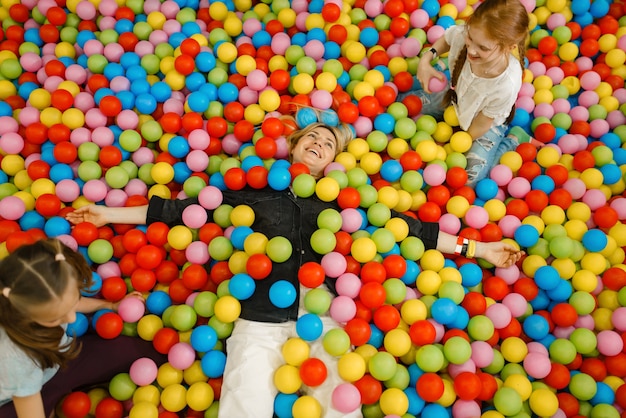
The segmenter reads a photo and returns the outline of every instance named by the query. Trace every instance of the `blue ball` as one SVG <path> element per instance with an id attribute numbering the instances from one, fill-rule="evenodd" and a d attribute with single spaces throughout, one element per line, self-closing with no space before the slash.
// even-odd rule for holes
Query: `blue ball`
<path id="1" fill-rule="evenodd" d="M 591 229 L 584 233 L 582 240 L 583 246 L 588 250 L 592 252 L 598 252 L 603 250 L 606 246 L 608 242 L 608 238 L 604 232 L 598 229 Z"/>
<path id="2" fill-rule="evenodd" d="M 238 273 L 233 276 L 229 281 L 228 286 L 229 291 L 232 296 L 239 300 L 243 300 L 247 299 L 252 296 L 256 288 L 255 280 L 249 275 L 245 273 Z"/>
<path id="3" fill-rule="evenodd" d="M 238 88 L 234 84 L 229 82 L 226 82 L 218 87 L 218 97 L 223 104 L 226 104 L 237 100 L 238 96 Z"/>
<path id="4" fill-rule="evenodd" d="M 301 128 L 303 128 L 312 124 L 318 122 L 318 116 L 317 112 L 313 109 L 305 107 L 298 110 L 295 116 L 296 120 L 296 124 Z"/>
<path id="5" fill-rule="evenodd" d="M 595 0 L 590 4 L 589 12 L 594 19 L 600 18 L 606 16 L 609 10 L 609 2 L 602 0 Z"/>
<path id="6" fill-rule="evenodd" d="M 178 158 L 183 158 L 190 152 L 190 147 L 187 140 L 183 136 L 176 136 L 172 137 L 168 143 L 168 151 L 173 157 Z"/>
<path id="7" fill-rule="evenodd" d="M 445 407 L 434 403 L 430 403 L 424 407 L 421 414 L 421 418 L 449 418 L 452 416 Z"/>
<path id="8" fill-rule="evenodd" d="M 557 286 L 554 288 L 546 291 L 547 296 L 553 301 L 560 302 L 564 302 L 568 301 L 571 296 L 573 292 L 573 288 L 570 281 L 566 280 L 560 280 Z"/>
<path id="9" fill-rule="evenodd" d="M 103 74 L 108 80 L 112 80 L 114 78 L 119 76 L 123 76 L 125 72 L 123 67 L 118 63 L 110 63 L 105 66 Z"/>
<path id="10" fill-rule="evenodd" d="M 90 297 L 95 295 L 99 293 L 102 287 L 102 283 L 103 283 L 101 276 L 97 273 L 96 272 L 92 272 L 92 281 L 91 285 L 87 288 L 81 290 L 81 295 Z"/>
<path id="11" fill-rule="evenodd" d="M 590 404 L 594 406 L 600 404 L 607 404 L 612 405 L 615 400 L 615 393 L 611 387 L 605 383 L 600 381 L 596 383 L 597 390 L 595 395 L 589 400 Z"/>
<path id="12" fill-rule="evenodd" d="M 447 325 L 453 322 L 455 315 L 457 315 L 459 308 L 455 302 L 448 298 L 443 297 L 436 300 L 431 306 L 431 312 L 432 318 L 440 324 Z"/>
<path id="13" fill-rule="evenodd" d="M 540 289 L 546 290 L 550 290 L 556 288 L 561 280 L 558 271 L 553 267 L 549 265 L 538 267 L 538 269 L 535 272 L 534 280 L 537 285 Z"/>
<path id="14" fill-rule="evenodd" d="M 554 181 L 549 175 L 542 174 L 535 177 L 531 182 L 531 188 L 534 190 L 540 190 L 544 192 L 549 195 L 555 189 L 555 185 Z"/>
<path id="15" fill-rule="evenodd" d="M 172 90 L 170 86 L 166 83 L 162 81 L 156 81 L 151 87 L 150 92 L 157 102 L 162 103 L 166 101 L 167 99 L 171 98 Z"/>
<path id="16" fill-rule="evenodd" d="M 605 134 L 600 137 L 600 141 L 602 142 L 608 147 L 612 150 L 614 150 L 621 147 L 621 140 L 618 135 L 612 132 L 610 132 Z"/>
<path id="17" fill-rule="evenodd" d="M 315 40 L 319 40 L 320 42 L 325 43 L 327 39 L 326 33 L 323 29 L 319 28 L 312 28 L 306 33 L 307 39 L 307 41 Z"/>
<path id="18" fill-rule="evenodd" d="M 207 325 L 201 325 L 194 328 L 191 334 L 190 339 L 190 343 L 194 350 L 200 352 L 205 353 L 213 349 L 218 341 L 218 337 L 216 332 L 211 326 Z"/>
<path id="19" fill-rule="evenodd" d="M 339 124 L 339 118 L 337 114 L 334 110 L 330 109 L 328 109 L 320 112 L 319 118 L 320 122 L 321 122 L 328 126 L 338 126 Z"/>
<path id="20" fill-rule="evenodd" d="M 436 0 L 424 0 L 421 7 L 424 11 L 426 11 L 429 17 L 433 18 L 438 15 L 438 14 L 440 10 L 440 5 L 438 1 Z"/>
<path id="21" fill-rule="evenodd" d="M 461 275 L 462 281 L 462 285 L 469 288 L 473 287 L 479 284 L 482 280 L 482 270 L 477 264 L 471 263 L 465 263 L 458 269 Z"/>
<path id="22" fill-rule="evenodd" d="M 292 409 L 295 402 L 299 397 L 297 393 L 289 394 L 281 393 L 279 392 L 276 396 L 274 400 L 274 414 L 279 418 L 293 418 Z"/>
<path id="23" fill-rule="evenodd" d="M 297 296 L 297 292 L 295 286 L 291 283 L 285 280 L 280 280 L 271 285 L 269 292 L 269 298 L 273 305 L 279 308 L 286 308 L 292 306 L 296 300 Z"/>
<path id="24" fill-rule="evenodd" d="M 370 324 L 370 330 L 371 332 L 370 337 L 367 343 L 368 344 L 373 346 L 378 349 L 379 348 L 383 345 L 384 339 L 384 334 L 382 330 L 381 330 L 373 324 Z"/>
<path id="25" fill-rule="evenodd" d="M 620 168 L 615 164 L 606 164 L 599 168 L 603 176 L 603 184 L 612 185 L 616 183 L 622 179 L 622 174 Z"/>
<path id="26" fill-rule="evenodd" d="M 267 46 L 271 44 L 272 38 L 272 37 L 268 32 L 264 30 L 260 30 L 252 35 L 252 42 L 253 46 L 257 49 L 263 46 Z"/>
<path id="27" fill-rule="evenodd" d="M 246 173 L 252 168 L 255 167 L 260 167 L 264 166 L 263 161 L 261 158 L 255 155 L 250 155 L 246 157 L 242 160 L 241 167 Z"/>
<path id="28" fill-rule="evenodd" d="M 146 308 L 150 313 L 161 316 L 167 308 L 172 305 L 172 300 L 168 293 L 163 291 L 157 290 L 151 292 L 146 299 Z"/>
<path id="29" fill-rule="evenodd" d="M 216 63 L 216 59 L 212 52 L 202 51 L 196 55 L 195 60 L 195 64 L 197 69 L 201 72 L 208 72 L 215 68 Z"/>
<path id="30" fill-rule="evenodd" d="M 129 51 L 122 54 L 120 58 L 120 64 L 124 67 L 122 68 L 128 69 L 134 66 L 140 66 L 141 64 L 141 58 L 137 53 Z"/>
<path id="31" fill-rule="evenodd" d="M 186 77 L 185 82 L 185 86 L 189 91 L 194 92 L 198 90 L 202 85 L 206 84 L 206 76 L 199 72 L 193 72 Z M 189 95 L 188 98 L 189 101 Z"/>
<path id="32" fill-rule="evenodd" d="M 546 319 L 543 316 L 535 314 L 531 314 L 523 321 L 522 326 L 524 333 L 530 338 L 534 340 L 538 340 L 543 338 L 547 336 L 550 330 L 550 325 Z"/>
<path id="33" fill-rule="evenodd" d="M 221 351 L 217 350 L 211 350 L 202 357 L 201 362 L 201 367 L 203 372 L 207 377 L 212 378 L 217 378 L 222 376 L 223 374 L 226 362 L 226 354 Z"/>
<path id="34" fill-rule="evenodd" d="M 175 163 L 173 167 L 174 169 L 174 181 L 180 184 L 184 183 L 192 174 L 192 172 L 184 161 L 180 161 Z"/>
<path id="35" fill-rule="evenodd" d="M 359 40 L 360 43 L 367 48 L 369 48 L 377 44 L 379 40 L 379 34 L 376 28 L 371 27 L 367 27 L 362 29 L 360 33 Z"/>
<path id="36" fill-rule="evenodd" d="M 394 159 L 390 159 L 382 163 L 380 171 L 381 177 L 385 180 L 389 182 L 395 182 L 399 180 L 403 173 L 403 168 L 399 161 Z"/>
<path id="37" fill-rule="evenodd" d="M 341 55 L 341 49 L 339 45 L 335 42 L 333 41 L 326 41 L 324 44 L 324 51 L 323 58 L 326 60 L 339 58 Z"/>
<path id="38" fill-rule="evenodd" d="M 71 226 L 69 222 L 65 219 L 59 216 L 55 216 L 48 219 L 45 224 L 44 229 L 45 234 L 49 237 L 57 237 L 60 235 L 65 235 L 70 234 L 71 230 Z"/>
<path id="39" fill-rule="evenodd" d="M 244 250 L 244 245 L 245 239 L 254 231 L 250 227 L 246 226 L 238 226 L 233 229 L 230 238 L 232 244 L 236 249 L 240 250 Z"/>
<path id="40" fill-rule="evenodd" d="M 426 405 L 426 403 L 418 394 L 415 388 L 415 384 L 413 384 L 403 390 L 409 402 L 409 406 L 406 414 L 410 414 L 414 416 L 418 416 Z"/>
<path id="41" fill-rule="evenodd" d="M 402 282 L 408 285 L 414 285 L 419 274 L 421 270 L 419 266 L 415 261 L 411 260 L 406 260 L 406 270 L 403 276 L 399 278 Z"/>
<path id="42" fill-rule="evenodd" d="M 291 183 L 291 175 L 288 169 L 282 168 L 276 168 L 272 166 L 268 173 L 268 183 L 271 188 L 278 191 L 284 190 L 288 188 Z"/>
<path id="43" fill-rule="evenodd" d="M 152 114 L 156 110 L 157 106 L 157 102 L 155 98 L 151 95 L 147 93 L 143 93 L 136 96 L 135 102 L 135 106 L 138 112 L 145 114 Z"/>
<path id="44" fill-rule="evenodd" d="M 539 238 L 539 233 L 535 227 L 527 224 L 523 224 L 518 227 L 514 233 L 514 237 L 516 242 L 523 247 L 531 247 L 536 244 Z"/>
<path id="45" fill-rule="evenodd" d="M 394 130 L 395 126 L 395 120 L 391 114 L 387 113 L 381 113 L 375 117 L 374 122 L 374 128 L 381 131 L 386 134 L 390 134 Z"/>
<path id="46" fill-rule="evenodd" d="M 466 328 L 469 322 L 469 313 L 461 306 L 457 306 L 456 314 L 453 319 L 448 325 L 449 328 L 454 329 L 462 329 Z"/>
<path id="47" fill-rule="evenodd" d="M 3 101 L 1 101 L 0 104 L 0 116 L 12 116 L 13 112 L 11 106 L 7 103 Z"/>
<path id="48" fill-rule="evenodd" d="M 138 80 L 145 80 L 147 77 L 147 72 L 139 63 L 129 66 L 126 72 L 126 76 L 131 82 Z"/>
<path id="49" fill-rule="evenodd" d="M 296 325 L 296 329 L 297 335 L 301 338 L 306 341 L 313 341 L 320 337 L 323 331 L 323 324 L 321 320 L 317 314 L 308 313 L 303 315 L 297 320 Z"/>
<path id="50" fill-rule="evenodd" d="M 131 83 L 130 87 L 130 91 L 136 96 L 143 94 L 149 94 L 150 90 L 150 84 L 145 80 L 136 80 Z"/>
<path id="51" fill-rule="evenodd" d="M 24 213 L 20 220 L 18 221 L 21 229 L 25 231 L 32 229 L 43 229 L 46 221 L 44 217 L 35 210 L 31 210 Z"/>
<path id="52" fill-rule="evenodd" d="M 496 182 L 492 179 L 488 178 L 485 178 L 477 182 L 475 189 L 477 197 L 484 201 L 492 199 L 497 195 L 498 191 L 498 186 Z"/>
<path id="53" fill-rule="evenodd" d="M 80 312 L 76 312 L 76 317 L 75 321 L 67 325 L 66 331 L 66 335 L 73 337 L 79 337 L 85 334 L 89 327 L 89 321 L 86 316 L 86 315 Z"/>

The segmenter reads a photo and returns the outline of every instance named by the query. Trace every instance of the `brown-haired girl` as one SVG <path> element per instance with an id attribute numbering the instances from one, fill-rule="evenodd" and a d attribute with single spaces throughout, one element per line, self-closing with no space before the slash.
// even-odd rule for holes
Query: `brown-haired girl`
<path id="1" fill-rule="evenodd" d="M 104 340 L 95 335 L 86 335 L 78 340 L 66 334 L 67 325 L 75 321 L 77 312 L 88 313 L 103 309 L 116 309 L 118 305 L 105 300 L 81 297 L 81 291 L 89 288 L 92 283 L 92 273 L 84 257 L 56 239 L 38 241 L 21 247 L 0 261 L 0 416 L 4 418 L 16 417 L 33 418 L 44 418 L 50 416 L 59 400 L 74 389 L 98 383 L 105 383 L 117 373 L 126 372 L 134 360 L 140 357 L 151 356 L 160 361 L 164 361 L 164 356 L 158 356 L 149 343 L 138 338 L 122 337 L 112 340 Z"/>
<path id="2" fill-rule="evenodd" d="M 465 25 L 452 26 L 422 55 L 418 64 L 417 77 L 423 89 L 414 90 L 400 95 L 399 100 L 409 94 L 415 94 L 423 100 L 422 113 L 441 119 L 446 106 L 452 104 L 456 111 L 460 127 L 471 135 L 474 144 L 466 154 L 467 162 L 468 184 L 472 185 L 488 175 L 491 168 L 505 152 L 515 149 L 519 142 L 527 142 L 532 139 L 521 129 L 514 130 L 517 137 L 504 135 L 514 115 L 514 105 L 521 87 L 524 68 L 525 47 L 528 34 L 529 19 L 527 11 L 519 0 L 484 0 L 475 10 Z M 449 84 L 441 91 L 433 93 L 428 88 L 430 80 L 434 77 L 444 81 L 446 76 L 431 65 L 433 60 L 447 52 L 451 76 Z"/>

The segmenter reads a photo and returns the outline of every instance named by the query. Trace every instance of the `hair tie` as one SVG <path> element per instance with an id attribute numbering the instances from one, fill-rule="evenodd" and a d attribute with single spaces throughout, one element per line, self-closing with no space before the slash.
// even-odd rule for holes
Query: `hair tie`
<path id="1" fill-rule="evenodd" d="M 9 298 L 11 291 L 12 290 L 8 287 L 4 287 L 2 290 L 2 293 L 4 297 Z"/>
<path id="2" fill-rule="evenodd" d="M 57 253 L 55 256 L 55 261 L 62 261 L 66 260 L 65 256 L 61 253 Z"/>

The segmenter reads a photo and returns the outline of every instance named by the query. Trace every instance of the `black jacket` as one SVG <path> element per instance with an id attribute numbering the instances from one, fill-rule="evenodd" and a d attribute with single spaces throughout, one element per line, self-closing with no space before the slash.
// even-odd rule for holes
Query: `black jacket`
<path id="1" fill-rule="evenodd" d="M 235 206 L 244 204 L 249 206 L 254 210 L 255 220 L 251 228 L 256 232 L 262 233 L 269 239 L 278 236 L 283 236 L 291 242 L 293 249 L 291 257 L 283 263 L 273 263 L 272 270 L 267 278 L 255 281 L 256 289 L 251 298 L 241 301 L 242 310 L 241 317 L 247 320 L 276 323 L 298 319 L 298 297 L 294 304 L 287 308 L 277 308 L 269 300 L 269 290 L 272 284 L 279 280 L 286 280 L 292 283 L 299 293 L 298 269 L 301 265 L 310 261 L 320 262 L 322 257 L 311 248 L 310 239 L 312 233 L 318 229 L 317 222 L 318 214 L 326 208 L 340 209 L 335 202 L 325 202 L 314 196 L 307 198 L 297 198 L 290 190 L 278 191 L 270 189 L 256 190 L 247 188 L 239 191 L 223 191 L 223 203 Z M 189 205 L 198 203 L 197 199 L 193 198 L 182 200 L 166 200 L 159 197 L 151 197 L 146 221 L 148 224 L 159 221 L 166 223 L 170 226 L 182 224 L 182 211 Z M 437 223 L 423 223 L 411 217 L 392 211 L 392 216 L 397 216 L 406 220 L 409 226 L 409 234 L 420 238 L 427 249 L 435 248 L 439 229 Z M 335 291 L 334 280 L 327 277 L 326 284 L 331 291 Z M 209 219 L 212 219 L 212 211 L 208 211 Z"/>

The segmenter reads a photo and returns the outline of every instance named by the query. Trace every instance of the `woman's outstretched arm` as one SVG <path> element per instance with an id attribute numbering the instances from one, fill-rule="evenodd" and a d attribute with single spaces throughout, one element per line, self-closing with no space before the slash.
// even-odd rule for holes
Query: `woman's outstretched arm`
<path id="1" fill-rule="evenodd" d="M 99 227 L 110 223 L 129 224 L 145 224 L 148 210 L 148 205 L 129 207 L 110 207 L 99 205 L 91 204 L 79 208 L 67 214 L 66 219 L 72 223 L 77 224 L 81 222 L 90 222 Z"/>

